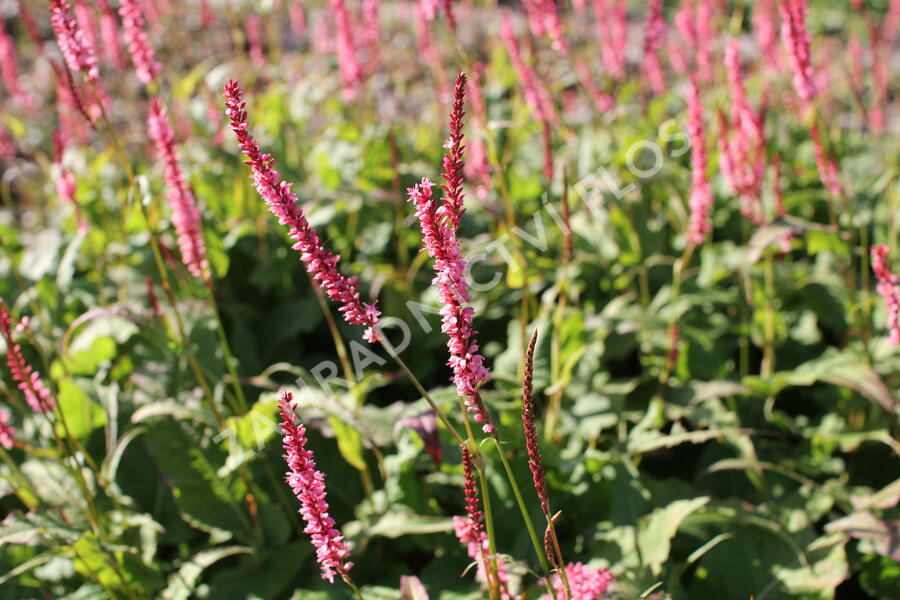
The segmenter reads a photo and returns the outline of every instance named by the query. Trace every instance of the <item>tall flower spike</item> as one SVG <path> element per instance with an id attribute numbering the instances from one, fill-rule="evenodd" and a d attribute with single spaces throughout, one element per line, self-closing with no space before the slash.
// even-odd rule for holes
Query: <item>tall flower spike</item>
<path id="1" fill-rule="evenodd" d="M 605 594 L 612 580 L 612 575 L 605 569 L 596 570 L 579 562 L 566 565 L 566 573 L 571 586 L 571 600 L 596 600 Z M 554 574 L 551 580 L 555 593 L 553 600 L 565 600 L 564 586 L 558 574 Z M 544 594 L 540 600 L 550 600 L 548 595 Z"/>
<path id="2" fill-rule="evenodd" d="M 209 277 L 209 265 L 206 255 L 206 249 L 202 234 L 201 218 L 194 195 L 184 176 L 178 154 L 174 132 L 166 117 L 162 101 L 158 98 L 151 98 L 148 122 L 148 132 L 155 144 L 158 156 L 163 161 L 168 200 L 172 210 L 172 221 L 178 236 L 178 243 L 183 262 L 191 274 L 207 282 Z"/>
<path id="3" fill-rule="evenodd" d="M 483 365 L 484 359 L 478 352 L 479 347 L 475 338 L 477 332 L 473 328 L 474 308 L 462 306 L 471 301 L 465 276 L 466 262 L 462 257 L 457 236 L 458 225 L 464 212 L 463 174 L 464 166 L 463 124 L 466 77 L 460 72 L 456 81 L 453 106 L 449 122 L 450 136 L 445 145 L 449 152 L 443 158 L 444 197 L 441 205 L 433 198 L 431 189 L 434 184 L 426 178 L 408 191 L 410 201 L 414 204 L 423 236 L 423 247 L 435 261 L 434 268 L 435 276 L 432 282 L 436 287 L 441 301 L 442 332 L 448 335 L 449 362 L 458 393 L 485 433 L 493 432 L 491 420 L 480 396 L 479 385 L 490 379 L 490 371 Z"/>
<path id="4" fill-rule="evenodd" d="M 21 390 L 28 404 L 35 412 L 46 413 L 52 410 L 56 403 L 51 392 L 43 382 L 39 372 L 34 370 L 25 360 L 20 346 L 13 340 L 13 328 L 10 314 L 4 301 L 0 298 L 0 333 L 6 342 L 6 353 L 7 361 L 13 380 L 17 383 L 17 387 Z"/>
<path id="5" fill-rule="evenodd" d="M 102 36 L 104 53 L 106 57 L 117 69 L 125 69 L 125 62 L 119 38 L 119 29 L 117 17 L 107 0 L 99 0 L 98 5 L 101 12 L 100 21 L 100 29 Z"/>
<path id="6" fill-rule="evenodd" d="M 466 517 L 453 516 L 454 532 L 461 543 L 466 545 L 468 555 L 477 563 L 477 578 L 491 588 L 499 587 L 501 594 L 501 600 L 511 600 L 507 587 L 507 571 L 502 558 L 495 557 L 497 568 L 497 582 L 493 582 L 492 568 L 489 542 L 482 522 L 483 514 L 480 508 L 471 454 L 464 445 L 461 449 L 464 480 L 464 490 L 466 506 Z"/>
<path id="7" fill-rule="evenodd" d="M 162 70 L 161 64 L 156 61 L 152 48 L 149 43 L 145 29 L 145 21 L 141 9 L 136 0 L 121 0 L 121 5 L 119 11 L 122 21 L 125 40 L 134 65 L 136 73 L 140 81 L 146 85 L 151 83 L 158 77 Z"/>
<path id="8" fill-rule="evenodd" d="M 450 135 L 444 146 L 448 151 L 443 157 L 443 177 L 446 183 L 441 186 L 445 193 L 444 198 L 444 212 L 453 230 L 458 228 L 460 219 L 465 211 L 463 207 L 464 199 L 463 180 L 464 160 L 463 129 L 464 105 L 467 78 L 464 73 L 459 73 L 456 79 L 453 104 L 448 124 Z"/>
<path id="9" fill-rule="evenodd" d="M 330 5 L 335 21 L 335 46 L 341 79 L 343 86 L 343 95 L 346 100 L 351 100 L 356 97 L 363 78 L 362 68 L 357 58 L 353 35 L 351 30 L 349 13 L 344 0 L 330 0 Z"/>
<path id="10" fill-rule="evenodd" d="M 537 330 L 532 335 L 525 357 L 525 372 L 523 386 L 522 409 L 522 419 L 528 457 L 528 462 L 532 475 L 533 483 L 541 504 L 542 510 L 545 514 L 549 514 L 549 499 L 535 423 L 534 404 L 532 392 L 533 364 L 534 353 L 537 339 Z"/>
<path id="11" fill-rule="evenodd" d="M 93 47 L 89 44 L 84 33 L 80 28 L 70 10 L 70 6 L 66 0 L 50 0 L 51 23 L 56 39 L 66 63 L 71 70 L 82 72 L 88 80 L 95 84 L 99 84 L 99 71 Z"/>
<path id="12" fill-rule="evenodd" d="M 648 6 L 644 32 L 644 43 L 643 47 L 644 57 L 641 67 L 642 74 L 654 93 L 661 94 L 665 91 L 666 87 L 665 77 L 659 53 L 666 36 L 666 22 L 664 17 L 662 0 L 650 0 Z"/>
<path id="13" fill-rule="evenodd" d="M 876 288 L 877 292 L 883 297 L 887 311 L 887 325 L 889 332 L 889 344 L 894 345 L 900 344 L 900 290 L 898 286 L 900 279 L 897 275 L 893 274 L 887 263 L 887 256 L 890 249 L 885 245 L 879 245 L 872 248 L 871 252 L 872 260 L 872 267 L 878 282 Z"/>
<path id="14" fill-rule="evenodd" d="M 732 42 L 726 47 L 724 60 L 727 69 L 731 98 L 731 115 L 727 123 L 722 118 L 723 126 L 719 141 L 721 152 L 721 168 L 729 185 L 740 198 L 742 215 L 753 220 L 757 224 L 761 224 L 764 216 L 761 200 L 761 193 L 765 172 L 763 123 L 762 116 L 751 108 L 746 93 L 737 42 Z"/>
<path id="15" fill-rule="evenodd" d="M 293 395 L 281 388 L 277 401 L 280 414 L 283 439 L 284 456 L 289 469 L 286 474 L 286 479 L 296 497 L 301 501 L 300 513 L 306 523 L 304 532 L 310 535 L 312 544 L 316 549 L 316 559 L 320 566 L 322 577 L 332 582 L 336 574 L 344 577 L 353 565 L 347 561 L 350 554 L 349 549 L 339 531 L 334 527 L 335 523 L 328 513 L 327 495 L 324 480 L 324 474 L 316 468 L 313 452 L 305 448 L 307 444 L 306 430 L 303 424 L 295 421 L 293 409 Z"/>
<path id="16" fill-rule="evenodd" d="M 695 245 L 702 244 L 706 233 L 712 231 L 711 214 L 713 199 L 706 173 L 707 165 L 703 119 L 703 107 L 700 101 L 696 77 L 692 75 L 690 85 L 687 92 L 688 114 L 687 126 L 691 145 L 691 168 L 690 221 L 687 236 L 688 242 Z"/>
<path id="17" fill-rule="evenodd" d="M 6 87 L 8 92 L 12 99 L 26 109 L 32 109 L 34 104 L 29 95 L 22 90 L 19 81 L 18 59 L 16 54 L 15 43 L 11 36 L 7 33 L 4 25 L 0 22 L 0 74 Z"/>
<path id="18" fill-rule="evenodd" d="M 713 76 L 711 50 L 715 33 L 711 23 L 713 9 L 712 0 L 697 0 L 696 17 L 697 39 L 697 62 L 698 76 L 702 82 L 712 82 Z"/>
<path id="19" fill-rule="evenodd" d="M 532 68 L 526 64 L 522 56 L 520 43 L 514 31 L 513 26 L 508 14 L 504 12 L 501 16 L 501 21 L 499 33 L 506 46 L 521 83 L 525 100 L 537 118 L 542 121 L 546 121 L 554 125 L 559 125 L 559 119 L 554 108 L 553 102 L 548 91 Z"/>
<path id="20" fill-rule="evenodd" d="M 601 46 L 601 58 L 604 66 L 612 78 L 617 80 L 623 78 L 625 71 L 625 49 L 627 42 L 627 2 L 620 0 L 593 0 L 593 5 L 599 31 Z"/>
<path id="21" fill-rule="evenodd" d="M 778 45 L 777 9 L 775 4 L 777 0 L 758 0 L 753 7 L 752 21 L 754 33 L 764 59 L 764 63 L 769 69 L 779 70 L 781 61 Z"/>
<path id="22" fill-rule="evenodd" d="M 450 357 L 448 364 L 453 369 L 453 381 L 469 412 L 473 412 L 475 421 L 481 423 L 484 433 L 493 432 L 493 424 L 480 396 L 479 385 L 490 378 L 490 371 L 483 365 L 484 359 L 478 352 L 479 347 L 475 338 L 477 332 L 473 328 L 474 308 L 462 306 L 471 300 L 464 275 L 467 264 L 462 257 L 458 242 L 456 229 L 450 225 L 450 219 L 446 214 L 446 205 L 438 207 L 438 203 L 432 196 L 433 183 L 424 177 L 421 182 L 408 190 L 410 200 L 415 206 L 423 237 L 423 247 L 435 261 L 434 268 L 436 275 L 432 282 L 436 286 L 441 301 L 442 331 L 449 336 L 448 346 Z"/>
<path id="23" fill-rule="evenodd" d="M 811 104 L 816 94 L 811 61 L 810 36 L 805 23 L 808 5 L 808 0 L 779 0 L 779 10 L 782 21 L 781 26 L 781 39 L 787 49 L 793 72 L 793 84 L 798 95 L 804 104 Z"/>
<path id="24" fill-rule="evenodd" d="M 340 257 L 328 251 L 316 233 L 310 226 L 291 189 L 291 184 L 280 179 L 280 174 L 273 167 L 274 160 L 271 155 L 263 153 L 257 140 L 247 132 L 247 114 L 242 92 L 236 80 L 228 80 L 225 85 L 226 113 L 230 120 L 232 129 L 251 169 L 251 179 L 256 190 L 280 223 L 289 227 L 289 235 L 294 242 L 293 249 L 297 250 L 308 272 L 334 302 L 340 304 L 339 310 L 348 324 L 367 326 L 362 338 L 373 343 L 378 339 L 375 329 L 379 323 L 380 313 L 375 304 L 361 303 L 355 277 L 345 277 L 337 271 L 337 265 Z"/>

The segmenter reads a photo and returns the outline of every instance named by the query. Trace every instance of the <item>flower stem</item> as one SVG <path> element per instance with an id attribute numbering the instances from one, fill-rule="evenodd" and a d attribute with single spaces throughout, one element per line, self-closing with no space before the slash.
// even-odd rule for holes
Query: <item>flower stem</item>
<path id="1" fill-rule="evenodd" d="M 543 571 L 549 576 L 549 565 L 542 549 L 542 545 L 539 541 L 516 479 L 509 463 L 501 446 L 497 435 L 493 434 L 491 437 L 498 452 L 499 456 L 511 485 L 518 505 L 536 553 L 539 559 Z"/>

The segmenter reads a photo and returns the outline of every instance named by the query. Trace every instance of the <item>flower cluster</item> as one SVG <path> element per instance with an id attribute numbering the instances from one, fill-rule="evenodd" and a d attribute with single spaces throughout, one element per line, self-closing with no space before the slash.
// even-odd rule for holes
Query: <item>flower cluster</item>
<path id="1" fill-rule="evenodd" d="M 579 562 L 566 565 L 566 572 L 571 589 L 571 600 L 595 600 L 605 594 L 612 580 L 612 575 L 605 569 L 594 569 Z M 552 599 L 545 593 L 540 600 L 562 600 L 566 598 L 563 584 L 558 574 L 553 574 L 551 581 L 556 597 Z"/>
<path id="2" fill-rule="evenodd" d="M 279 393 L 277 402 L 280 410 L 281 426 L 286 460 L 289 470 L 286 474 L 286 479 L 296 497 L 302 502 L 299 512 L 307 524 L 303 532 L 310 535 L 312 543 L 316 549 L 316 557 L 321 569 L 322 577 L 332 582 L 335 574 L 343 576 L 351 569 L 353 563 L 347 562 L 349 550 L 342 535 L 334 526 L 334 520 L 329 516 L 323 472 L 317 470 L 313 452 L 305 448 L 307 442 L 305 426 L 301 423 L 295 423 L 294 418 L 293 395 L 282 388 Z"/>
<path id="3" fill-rule="evenodd" d="M 889 332 L 889 341 L 891 345 L 900 345 L 900 290 L 898 286 L 900 279 L 897 275 L 893 274 L 887 263 L 887 256 L 890 250 L 886 245 L 879 245 L 872 248 L 871 253 L 873 270 L 878 282 L 876 289 L 884 300 L 887 312 L 887 324 Z"/>
<path id="4" fill-rule="evenodd" d="M 375 305 L 360 302 L 356 277 L 347 278 L 338 272 L 337 265 L 340 258 L 326 249 L 316 233 L 310 226 L 291 189 L 291 184 L 280 179 L 280 175 L 273 167 L 274 160 L 271 155 L 262 152 L 257 140 L 247 132 L 247 114 L 242 92 L 236 81 L 230 80 L 225 84 L 226 112 L 239 145 L 246 157 L 251 170 L 251 178 L 255 188 L 279 222 L 290 227 L 289 235 L 294 242 L 293 249 L 297 250 L 307 270 L 332 300 L 340 305 L 339 310 L 349 324 L 367 326 L 362 339 L 373 343 L 378 339 L 375 329 L 379 322 L 380 312 Z"/>
<path id="5" fill-rule="evenodd" d="M 147 126 L 149 135 L 155 144 L 158 155 L 163 161 L 168 200 L 172 209 L 172 221 L 178 236 L 178 245 L 184 262 L 191 274 L 206 281 L 209 275 L 209 266 L 206 256 L 206 251 L 201 228 L 201 218 L 194 195 L 185 179 L 178 156 L 174 132 L 166 117 L 162 101 L 158 98 L 153 98 L 150 103 L 150 109 Z"/>
<path id="6" fill-rule="evenodd" d="M 46 413 L 52 410 L 55 405 L 55 401 L 50 390 L 43 382 L 39 372 L 33 369 L 26 361 L 22 353 L 21 346 L 16 343 L 13 338 L 13 329 L 11 316 L 4 302 L 0 298 L 0 333 L 5 340 L 7 361 L 13 380 L 17 383 L 17 387 L 21 390 L 28 404 L 34 412 Z"/>
<path id="7" fill-rule="evenodd" d="M 152 48 L 149 44 L 145 30 L 145 24 L 141 8 L 136 0 L 121 0 L 119 11 L 122 21 L 124 37 L 134 64 L 136 73 L 140 81 L 145 84 L 149 84 L 157 78 L 162 70 L 161 64 L 156 61 Z"/>
<path id="8" fill-rule="evenodd" d="M 691 147 L 691 165 L 692 175 L 690 201 L 690 221 L 687 235 L 689 243 L 697 245 L 702 244 L 705 234 L 712 230 L 711 219 L 711 212 L 713 199 L 706 173 L 707 165 L 707 156 L 705 146 L 703 118 L 703 107 L 700 101 L 696 77 L 691 77 L 691 83 L 687 93 L 687 100 L 689 112 L 687 124 Z"/>
<path id="9" fill-rule="evenodd" d="M 532 33 L 537 37 L 542 37 L 546 32 L 551 36 L 553 49 L 564 55 L 568 55 L 569 49 L 564 27 L 559 15 L 557 3 L 552 0 L 525 0 L 524 4 Z"/>

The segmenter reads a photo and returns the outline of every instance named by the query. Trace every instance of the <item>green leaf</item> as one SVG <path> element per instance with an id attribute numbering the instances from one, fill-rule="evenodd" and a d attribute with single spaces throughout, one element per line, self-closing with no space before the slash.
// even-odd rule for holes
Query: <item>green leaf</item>
<path id="1" fill-rule="evenodd" d="M 193 596 L 200 577 L 205 569 L 222 559 L 237 554 L 250 554 L 252 549 L 242 546 L 225 546 L 201 551 L 180 566 L 177 572 L 170 575 L 167 586 L 162 592 L 159 597 L 165 600 L 187 600 Z"/>
<path id="2" fill-rule="evenodd" d="M 675 535 L 681 523 L 690 515 L 709 502 L 710 497 L 701 497 L 688 500 L 678 500 L 661 509 L 656 510 L 641 519 L 638 534 L 638 544 L 644 564 L 648 566 L 654 576 L 658 576 L 662 571 L 662 565 L 668 560 L 671 542 Z"/>
<path id="3" fill-rule="evenodd" d="M 106 422 L 106 414 L 102 407 L 92 402 L 85 391 L 80 388 L 74 379 L 66 378 L 59 382 L 58 402 L 69 433 L 74 437 L 82 439 L 88 436 L 95 428 L 103 426 Z M 66 430 L 60 422 L 57 426 L 58 435 L 65 438 Z"/>
<path id="4" fill-rule="evenodd" d="M 335 433 L 341 455 L 351 466 L 361 471 L 367 470 L 367 466 L 363 455 L 364 449 L 361 435 L 357 429 L 335 416 L 329 415 L 328 421 Z"/>

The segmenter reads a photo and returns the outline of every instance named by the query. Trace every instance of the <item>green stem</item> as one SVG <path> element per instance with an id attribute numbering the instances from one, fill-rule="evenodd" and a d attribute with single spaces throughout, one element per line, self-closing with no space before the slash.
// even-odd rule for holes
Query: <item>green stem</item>
<path id="1" fill-rule="evenodd" d="M 427 392 L 418 380 L 409 369 L 403 360 L 396 353 L 391 346 L 384 341 L 383 337 L 379 336 L 379 341 L 383 347 L 400 368 L 433 410 L 441 422 L 452 436 L 457 444 L 461 446 L 466 444 L 464 440 L 449 421 L 444 413 Z"/>
<path id="2" fill-rule="evenodd" d="M 510 465 L 500 444 L 499 439 L 495 432 L 491 437 L 498 452 L 499 456 L 511 485 L 519 508 L 526 526 L 535 551 L 539 559 L 543 572 L 549 577 L 549 566 L 543 552 L 542 545 L 539 541 L 516 479 Z"/>
<path id="3" fill-rule="evenodd" d="M 223 351 L 225 364 L 231 378 L 236 398 L 242 413 L 246 413 L 248 409 L 248 405 L 243 390 L 238 372 L 236 366 L 236 361 L 232 352 L 224 327 L 217 301 L 215 297 L 215 293 L 210 280 L 208 278 L 204 286 L 207 292 L 208 299 L 214 315 L 218 337 Z"/>

